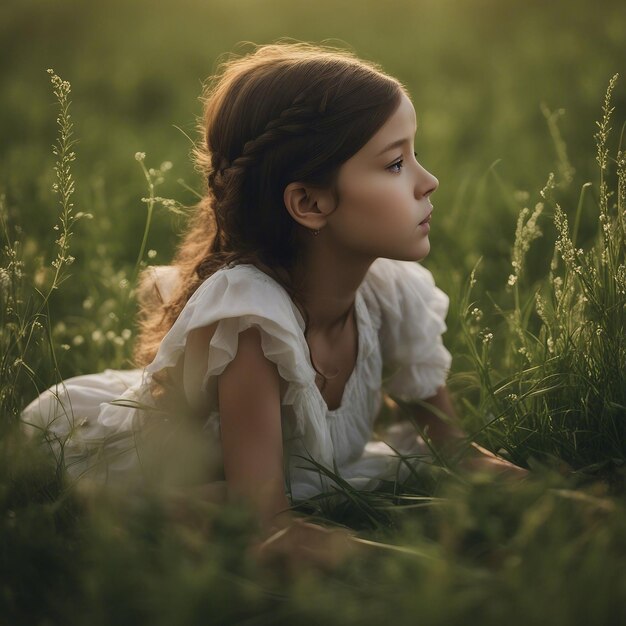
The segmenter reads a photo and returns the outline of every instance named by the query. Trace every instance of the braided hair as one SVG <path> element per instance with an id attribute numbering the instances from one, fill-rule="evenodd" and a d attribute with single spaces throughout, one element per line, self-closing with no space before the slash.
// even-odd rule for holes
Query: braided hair
<path id="1" fill-rule="evenodd" d="M 399 81 L 385 74 L 376 64 L 361 60 L 344 50 L 306 43 L 282 42 L 260 46 L 247 55 L 225 59 L 205 87 L 203 94 L 204 114 L 200 127 L 202 139 L 194 150 L 196 166 L 206 183 L 206 193 L 199 203 L 172 262 L 178 268 L 182 281 L 172 300 L 144 310 L 134 356 L 139 365 L 145 365 L 154 358 L 160 342 L 200 284 L 216 271 L 227 264 L 252 263 L 271 273 L 287 290 L 296 303 L 299 298 L 298 286 L 289 279 L 298 260 L 306 230 L 293 219 L 284 205 L 283 192 L 288 183 L 296 181 L 331 190 L 337 205 L 341 199 L 336 184 L 339 167 L 367 142 L 397 108 L 404 88 Z"/>

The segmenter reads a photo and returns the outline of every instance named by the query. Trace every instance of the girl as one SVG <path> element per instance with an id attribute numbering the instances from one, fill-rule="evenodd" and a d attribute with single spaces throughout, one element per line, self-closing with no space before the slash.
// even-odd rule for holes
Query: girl
<path id="1" fill-rule="evenodd" d="M 384 480 L 403 479 L 411 470 L 393 451 L 413 455 L 416 470 L 428 459 L 428 449 L 410 422 L 396 424 L 385 433 L 385 442 L 370 440 L 384 391 L 406 401 L 426 399 L 439 414 L 454 415 L 445 385 L 451 358 L 442 341 L 449 300 L 419 263 L 430 251 L 429 232 L 438 180 L 419 163 L 413 148 L 417 117 L 405 87 L 378 67 L 343 51 L 300 43 L 259 46 L 253 53 L 225 62 L 206 90 L 202 143 L 195 153 L 208 189 L 169 268 L 153 268 L 142 276 L 142 328 L 135 348 L 139 369 L 76 377 L 43 394 L 24 410 L 23 421 L 48 433 L 72 477 L 86 475 L 109 482 L 160 477 L 175 486 L 205 483 L 214 496 L 245 499 L 258 513 L 265 536 L 294 522 L 289 505 L 334 489 L 325 467 L 358 489 L 374 489 Z M 428 429 L 433 444 L 443 448 L 463 434 L 431 412 L 416 408 L 414 418 Z M 505 462 L 487 454 L 473 463 L 506 468 Z"/>

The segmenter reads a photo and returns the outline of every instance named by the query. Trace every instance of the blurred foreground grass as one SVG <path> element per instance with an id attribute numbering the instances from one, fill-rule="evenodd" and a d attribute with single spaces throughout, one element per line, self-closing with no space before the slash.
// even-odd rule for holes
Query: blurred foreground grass
<path id="1" fill-rule="evenodd" d="M 0 458 L 0 618 L 10 624 L 198 624 L 209 620 L 221 624 L 377 624 L 392 619 L 399 624 L 626 624 L 626 516 L 624 492 L 625 431 L 624 156 L 621 132 L 626 100 L 620 82 L 602 112 L 602 93 L 624 59 L 626 18 L 618 3 L 606 2 L 600 10 L 585 3 L 401 2 L 390 5 L 321 2 L 315 9 L 284 2 L 184 2 L 158 9 L 143 1 L 102 5 L 40 1 L 4 3 L 0 25 L 4 49 L 0 69 L 7 88 L 0 103 L 1 214 L 8 235 L 1 270 Z M 123 495 L 76 490 L 44 451 L 23 440 L 14 424 L 21 406 L 60 377 L 128 366 L 133 334 L 133 270 L 146 217 L 146 180 L 133 155 L 145 150 L 148 178 L 163 181 L 157 193 L 191 205 L 196 181 L 187 157 L 189 142 L 171 123 L 193 136 L 199 80 L 210 72 L 214 58 L 244 38 L 264 42 L 285 34 L 304 39 L 340 37 L 408 83 L 423 125 L 416 143 L 423 161 L 440 179 L 428 266 L 452 298 L 446 342 L 455 356 L 451 380 L 465 424 L 477 440 L 532 468 L 530 479 L 518 485 L 434 467 L 418 480 L 375 494 L 353 494 L 353 501 L 321 510 L 326 519 L 355 528 L 364 538 L 405 548 L 404 552 L 382 547 L 366 550 L 331 575 L 291 577 L 258 569 L 244 554 L 254 526 L 246 510 L 189 500 L 187 519 L 173 518 L 162 492 Z M 72 83 L 76 143 L 56 144 L 76 180 L 75 193 L 53 195 L 55 156 L 44 148 L 58 137 L 56 99 L 51 96 L 44 69 L 51 66 Z M 182 219 L 157 207 L 143 262 L 167 263 Z M 74 222 L 80 211 L 94 219 Z"/>

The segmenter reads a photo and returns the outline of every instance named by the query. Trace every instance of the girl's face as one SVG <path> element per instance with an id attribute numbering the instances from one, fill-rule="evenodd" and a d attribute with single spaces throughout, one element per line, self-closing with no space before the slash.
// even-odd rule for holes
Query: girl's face
<path id="1" fill-rule="evenodd" d="M 328 215 L 325 235 L 334 239 L 337 244 L 366 257 L 382 257 L 401 260 L 420 260 L 428 254 L 430 247 L 428 235 L 430 216 L 433 208 L 429 196 L 438 188 L 438 180 L 417 162 L 414 151 L 414 136 L 416 132 L 416 114 L 410 99 L 403 93 L 400 105 L 380 129 L 363 147 L 341 166 L 338 175 L 338 186 L 340 202 L 334 211 Z"/>

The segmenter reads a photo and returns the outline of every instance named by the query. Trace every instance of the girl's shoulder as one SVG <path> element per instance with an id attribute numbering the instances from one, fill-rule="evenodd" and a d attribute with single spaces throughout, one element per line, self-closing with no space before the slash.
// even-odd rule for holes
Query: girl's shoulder
<path id="1" fill-rule="evenodd" d="M 226 264 L 203 281 L 190 298 L 183 309 L 193 310 L 199 307 L 204 310 L 218 307 L 253 308 L 257 310 L 265 306 L 272 308 L 277 304 L 288 305 L 291 301 L 284 287 L 276 280 L 253 264 Z M 180 283 L 180 276 L 178 268 L 174 266 L 150 266 L 144 273 L 144 277 L 139 287 L 139 297 L 145 302 L 168 302 L 175 294 Z M 300 312 L 294 306 L 297 320 Z"/>
<path id="2" fill-rule="evenodd" d="M 384 323 L 396 322 L 401 324 L 402 320 L 419 316 L 429 318 L 436 328 L 431 326 L 431 330 L 441 332 L 446 329 L 443 323 L 449 307 L 449 297 L 435 283 L 432 273 L 418 262 L 378 258 L 370 267 L 363 282 L 361 290 L 371 312 Z"/>
<path id="3" fill-rule="evenodd" d="M 431 272 L 417 262 L 392 260 L 380 258 L 373 263 L 363 283 L 363 295 L 368 304 L 371 316 L 377 326 L 383 364 L 387 368 L 383 387 L 388 392 L 407 401 L 432 397 L 445 382 L 451 362 L 451 356 L 441 340 L 447 328 L 445 321 L 449 305 L 449 297 L 437 287 Z"/>
<path id="4" fill-rule="evenodd" d="M 264 319 L 273 320 L 290 331 L 297 332 L 297 328 L 304 329 L 304 321 L 301 314 L 284 287 L 275 279 L 254 265 L 250 264 L 231 264 L 218 270 L 204 281 L 189 300 L 185 308 L 199 309 L 204 315 L 209 311 L 216 321 L 225 318 L 239 317 L 243 315 L 259 316 Z"/>
<path id="5" fill-rule="evenodd" d="M 229 353 L 236 348 L 237 335 L 251 326 L 257 326 L 267 335 L 295 347 L 299 346 L 304 320 L 285 289 L 274 279 L 250 263 L 224 266 L 207 278 L 197 289 L 189 299 L 161 343 L 155 359 L 148 367 L 148 371 L 157 371 L 163 367 L 172 366 L 185 349 L 188 336 L 196 330 L 220 324 L 222 329 L 211 343 L 216 345 L 221 341 L 229 344 L 223 348 Z"/>

